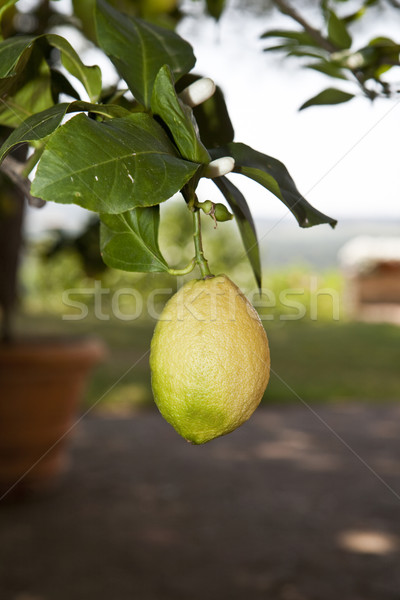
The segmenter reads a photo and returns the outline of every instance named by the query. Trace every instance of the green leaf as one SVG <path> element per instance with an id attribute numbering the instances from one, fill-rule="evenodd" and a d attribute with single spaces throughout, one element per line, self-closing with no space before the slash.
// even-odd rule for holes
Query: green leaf
<path id="1" fill-rule="evenodd" d="M 290 52 L 291 52 L 293 48 L 294 50 L 298 51 L 298 46 L 297 44 L 290 41 L 288 41 L 283 43 L 272 46 L 267 47 L 263 49 L 263 52 L 275 52 L 284 51 L 289 53 Z"/>
<path id="2" fill-rule="evenodd" d="M 23 57 L 18 62 L 16 74 L 4 79 L 0 83 L 0 87 L 2 95 L 2 101 L 0 104 L 0 124 L 14 128 L 19 126 L 28 116 L 41 111 L 53 105 L 50 70 L 39 47 L 34 46 L 27 51 L 23 53 Z M 20 68 L 23 62 L 24 68 Z"/>
<path id="3" fill-rule="evenodd" d="M 89 210 L 107 213 L 120 213 L 139 206 L 151 206 L 168 199 L 181 189 L 197 171 L 199 165 L 181 159 L 177 156 L 175 148 L 160 125 L 151 117 L 144 113 L 136 113 L 124 118 L 116 118 L 100 123 L 81 114 L 73 118 L 54 132 L 47 143 L 38 167 L 35 179 L 32 185 L 32 194 L 43 199 L 63 203 L 75 203 Z"/>
<path id="4" fill-rule="evenodd" d="M 200 138 L 207 148 L 222 146 L 234 140 L 234 132 L 225 101 L 223 92 L 219 86 L 216 86 L 216 90 L 213 96 L 193 109 L 193 113 L 199 128 L 200 134 Z M 194 82 L 202 78 L 202 76 L 191 73 L 183 76 L 176 85 L 176 89 L 178 93 Z"/>
<path id="5" fill-rule="evenodd" d="M 206 0 L 207 12 L 213 17 L 218 21 L 225 7 L 225 0 Z"/>
<path id="6" fill-rule="evenodd" d="M 0 21 L 2 17 L 4 12 L 16 3 L 19 0 L 3 0 L 1 1 L 0 12 Z"/>
<path id="7" fill-rule="evenodd" d="M 0 90 L 3 94 L 4 88 L 4 80 L 13 77 L 19 73 L 25 66 L 28 56 L 24 56 L 24 54 L 29 48 L 31 51 L 35 38 L 31 36 L 15 36 L 5 40 L 0 43 Z M 22 57 L 26 59 L 20 65 L 18 64 Z"/>
<path id="8" fill-rule="evenodd" d="M 0 12 L 0 25 L 1 27 L 1 23 L 4 12 L 13 6 L 19 0 L 3 0 L 1 1 Z M 1 38 L 1 33 L 0 35 L 0 40 Z M 0 26 L 0 30 L 1 32 L 1 28 Z"/>
<path id="9" fill-rule="evenodd" d="M 125 15 L 115 10 L 103 0 L 98 0 L 95 14 L 98 43 L 114 64 L 121 76 L 126 82 L 137 100 L 149 108 L 154 81 L 160 69 L 164 64 L 168 64 L 176 79 L 191 70 L 195 63 L 195 58 L 191 46 L 174 32 L 148 23 L 142 20 Z"/>
<path id="10" fill-rule="evenodd" d="M 209 154 L 199 139 L 197 124 L 194 119 L 193 112 L 189 107 L 179 100 L 175 90 L 171 72 L 168 65 L 164 65 L 160 70 L 154 83 L 151 102 L 151 110 L 162 119 L 168 127 L 177 146 L 183 158 L 200 163 L 208 163 L 210 160 Z"/>
<path id="11" fill-rule="evenodd" d="M 347 80 L 347 78 L 342 69 L 336 65 L 326 61 L 322 61 L 320 62 L 304 65 L 308 68 L 322 73 L 331 77 L 340 79 Z"/>
<path id="12" fill-rule="evenodd" d="M 324 49 L 316 47 L 302 46 L 295 43 L 291 41 L 288 41 L 282 44 L 270 47 L 264 48 L 263 51 L 268 52 L 282 51 L 286 52 L 287 56 L 306 57 L 310 57 L 320 59 L 326 59 L 330 54 Z"/>
<path id="13" fill-rule="evenodd" d="M 45 110 L 28 117 L 20 126 L 13 131 L 0 148 L 0 162 L 17 145 L 23 143 L 30 143 L 42 140 L 54 132 L 61 123 L 66 114 L 74 112 L 87 111 L 108 117 L 121 117 L 130 115 L 130 113 L 121 107 L 114 105 L 106 105 L 92 104 L 80 101 L 69 103 L 62 103 L 51 107 Z"/>
<path id="14" fill-rule="evenodd" d="M 47 41 L 51 46 L 60 50 L 62 62 L 63 66 L 68 70 L 70 74 L 77 78 L 84 86 L 90 98 L 91 102 L 96 102 L 100 95 L 102 86 L 101 71 L 98 66 L 85 66 L 78 55 L 66 39 L 58 35 L 52 34 L 47 34 L 45 37 Z"/>
<path id="15" fill-rule="evenodd" d="M 335 13 L 331 10 L 328 10 L 328 35 L 329 39 L 337 48 L 342 49 L 346 49 L 350 48 L 352 43 L 352 39 L 349 33 L 343 20 L 339 19 Z"/>
<path id="16" fill-rule="evenodd" d="M 60 52 L 63 65 L 67 70 L 83 84 L 90 98 L 94 103 L 98 98 L 101 91 L 101 72 L 99 66 L 85 66 L 78 55 L 66 39 L 58 35 L 52 34 L 45 34 L 34 37 L 32 36 L 14 36 L 0 43 L 0 79 L 6 79 L 21 74 L 24 69 L 26 71 L 29 55 L 34 46 L 40 46 L 44 51 L 43 44 L 47 43 L 52 47 L 57 48 Z M 4 92 L 3 86 L 0 91 Z"/>
<path id="17" fill-rule="evenodd" d="M 370 40 L 369 45 L 378 48 L 392 50 L 399 52 L 399 44 L 390 38 L 382 36 L 378 36 Z"/>
<path id="18" fill-rule="evenodd" d="M 311 106 L 318 105 L 333 105 L 343 103 L 348 101 L 352 99 L 354 95 L 335 88 L 328 88 L 310 99 L 303 104 L 298 110 L 302 110 Z"/>
<path id="19" fill-rule="evenodd" d="M 282 38 L 290 40 L 299 44 L 303 46 L 319 46 L 315 40 L 311 35 L 304 31 L 294 31 L 275 29 L 264 32 L 260 37 L 261 39 L 274 38 Z"/>
<path id="20" fill-rule="evenodd" d="M 320 212 L 308 203 L 298 190 L 286 167 L 276 159 L 261 153 L 242 143 L 232 143 L 227 146 L 210 151 L 213 158 L 231 155 L 235 160 L 235 172 L 242 174 L 254 180 L 266 188 L 286 205 L 296 218 L 301 227 L 308 227 L 319 224 L 328 223 L 334 228 L 336 221 Z"/>
<path id="21" fill-rule="evenodd" d="M 350 25 L 364 16 L 366 12 L 366 7 L 364 6 L 362 7 L 356 11 L 343 17 L 342 20 L 345 24 L 345 26 Z"/>
<path id="22" fill-rule="evenodd" d="M 100 242 L 101 253 L 104 261 L 109 267 L 136 272 L 157 272 L 168 271 L 168 267 L 159 249 L 158 242 L 159 214 L 159 206 L 138 208 L 116 215 L 105 214 L 101 215 Z"/>
<path id="23" fill-rule="evenodd" d="M 243 244 L 255 277 L 258 287 L 261 288 L 261 277 L 262 279 L 260 256 L 257 236 L 253 219 L 248 205 L 244 197 L 238 188 L 231 183 L 226 177 L 219 177 L 212 180 L 224 196 L 236 218 Z"/>
<path id="24" fill-rule="evenodd" d="M 79 20 L 79 29 L 83 32 L 84 36 L 96 44 L 96 35 L 95 28 L 94 11 L 96 3 L 96 0 L 72 0 L 73 11 L 74 17 Z"/>
<path id="25" fill-rule="evenodd" d="M 20 126 L 15 129 L 2 145 L 0 149 L 0 163 L 4 158 L 16 145 L 26 142 L 32 142 L 40 140 L 46 137 L 54 131 L 60 124 L 66 113 L 68 107 L 68 103 L 63 103 L 45 110 L 32 116 L 27 118 Z"/>
<path id="26" fill-rule="evenodd" d="M 378 70 L 385 66 L 388 71 L 391 67 L 399 65 L 399 61 L 400 45 L 389 38 L 383 37 L 378 37 L 370 40 L 368 47 L 372 48 L 376 54 L 376 58 L 374 66 Z"/>
<path id="27" fill-rule="evenodd" d="M 287 48 L 287 56 L 306 57 L 310 57 L 319 59 L 326 60 L 329 55 L 326 50 L 317 48 L 313 49 L 309 49 L 308 47 L 295 46 L 297 47 Z"/>
<path id="28" fill-rule="evenodd" d="M 29 36 L 15 36 L 0 43 L 0 92 L 4 100 L 0 108 L 0 124 L 12 127 L 18 127 L 21 122 L 29 116 L 53 105 L 53 88 L 52 73 L 57 84 L 60 74 L 50 70 L 45 59 L 49 45 L 60 50 L 63 64 L 70 72 L 82 82 L 93 101 L 97 100 L 101 90 L 101 73 L 99 67 L 86 67 L 82 62 L 77 54 L 66 40 L 60 36 L 52 34 L 46 34 L 35 37 Z"/>

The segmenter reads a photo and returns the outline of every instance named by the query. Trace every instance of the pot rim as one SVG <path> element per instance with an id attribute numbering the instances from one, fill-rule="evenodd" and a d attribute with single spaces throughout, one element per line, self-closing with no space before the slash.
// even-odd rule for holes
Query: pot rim
<path id="1" fill-rule="evenodd" d="M 8 343 L 0 343 L 0 364 L 3 366 L 8 363 L 36 363 L 51 362 L 56 363 L 65 362 L 90 364 L 94 364 L 103 360 L 106 356 L 106 348 L 105 344 L 101 339 L 94 337 L 61 337 L 35 337 L 19 338 Z"/>

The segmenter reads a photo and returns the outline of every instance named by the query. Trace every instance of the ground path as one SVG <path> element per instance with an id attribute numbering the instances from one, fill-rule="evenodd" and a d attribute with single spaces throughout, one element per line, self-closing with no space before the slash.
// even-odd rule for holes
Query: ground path
<path id="1" fill-rule="evenodd" d="M 74 432 L 72 466 L 57 490 L 24 503 L 2 503 L 0 510 L 0 599 L 10 600 L 400 600 L 400 406 L 352 405 L 314 406 L 315 414 L 305 406 L 260 408 L 250 422 L 235 433 L 200 447 L 189 446 L 155 412 L 148 411 L 130 418 L 88 416 Z"/>

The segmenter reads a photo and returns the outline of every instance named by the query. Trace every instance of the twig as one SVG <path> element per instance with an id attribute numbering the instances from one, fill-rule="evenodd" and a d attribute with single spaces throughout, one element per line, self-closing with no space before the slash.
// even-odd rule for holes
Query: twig
<path id="1" fill-rule="evenodd" d="M 322 35 L 320 31 L 311 26 L 298 12 L 283 0 L 274 0 L 274 2 L 281 12 L 291 17 L 295 21 L 303 27 L 303 28 L 318 44 L 320 46 L 326 50 L 331 53 L 335 52 L 339 49 Z"/>
<path id="2" fill-rule="evenodd" d="M 43 207 L 46 203 L 44 201 L 31 195 L 30 190 L 30 180 L 22 175 L 25 165 L 26 164 L 20 162 L 8 155 L 4 160 L 0 166 L 0 170 L 19 188 L 26 197 L 30 205 L 39 208 Z"/>
<path id="3" fill-rule="evenodd" d="M 391 5 L 395 8 L 400 8 L 400 2 L 399 2 L 396 0 L 388 0 Z"/>

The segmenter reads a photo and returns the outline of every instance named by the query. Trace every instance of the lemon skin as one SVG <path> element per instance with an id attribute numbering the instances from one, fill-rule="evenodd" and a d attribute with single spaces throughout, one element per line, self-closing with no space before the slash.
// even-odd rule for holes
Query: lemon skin
<path id="1" fill-rule="evenodd" d="M 154 399 L 162 415 L 184 438 L 194 444 L 202 444 L 215 438 L 229 433 L 247 421 L 259 404 L 268 383 L 270 371 L 270 355 L 267 336 L 257 313 L 236 285 L 225 274 L 210 278 L 189 281 L 168 301 L 156 326 L 151 345 L 150 361 Z"/>

